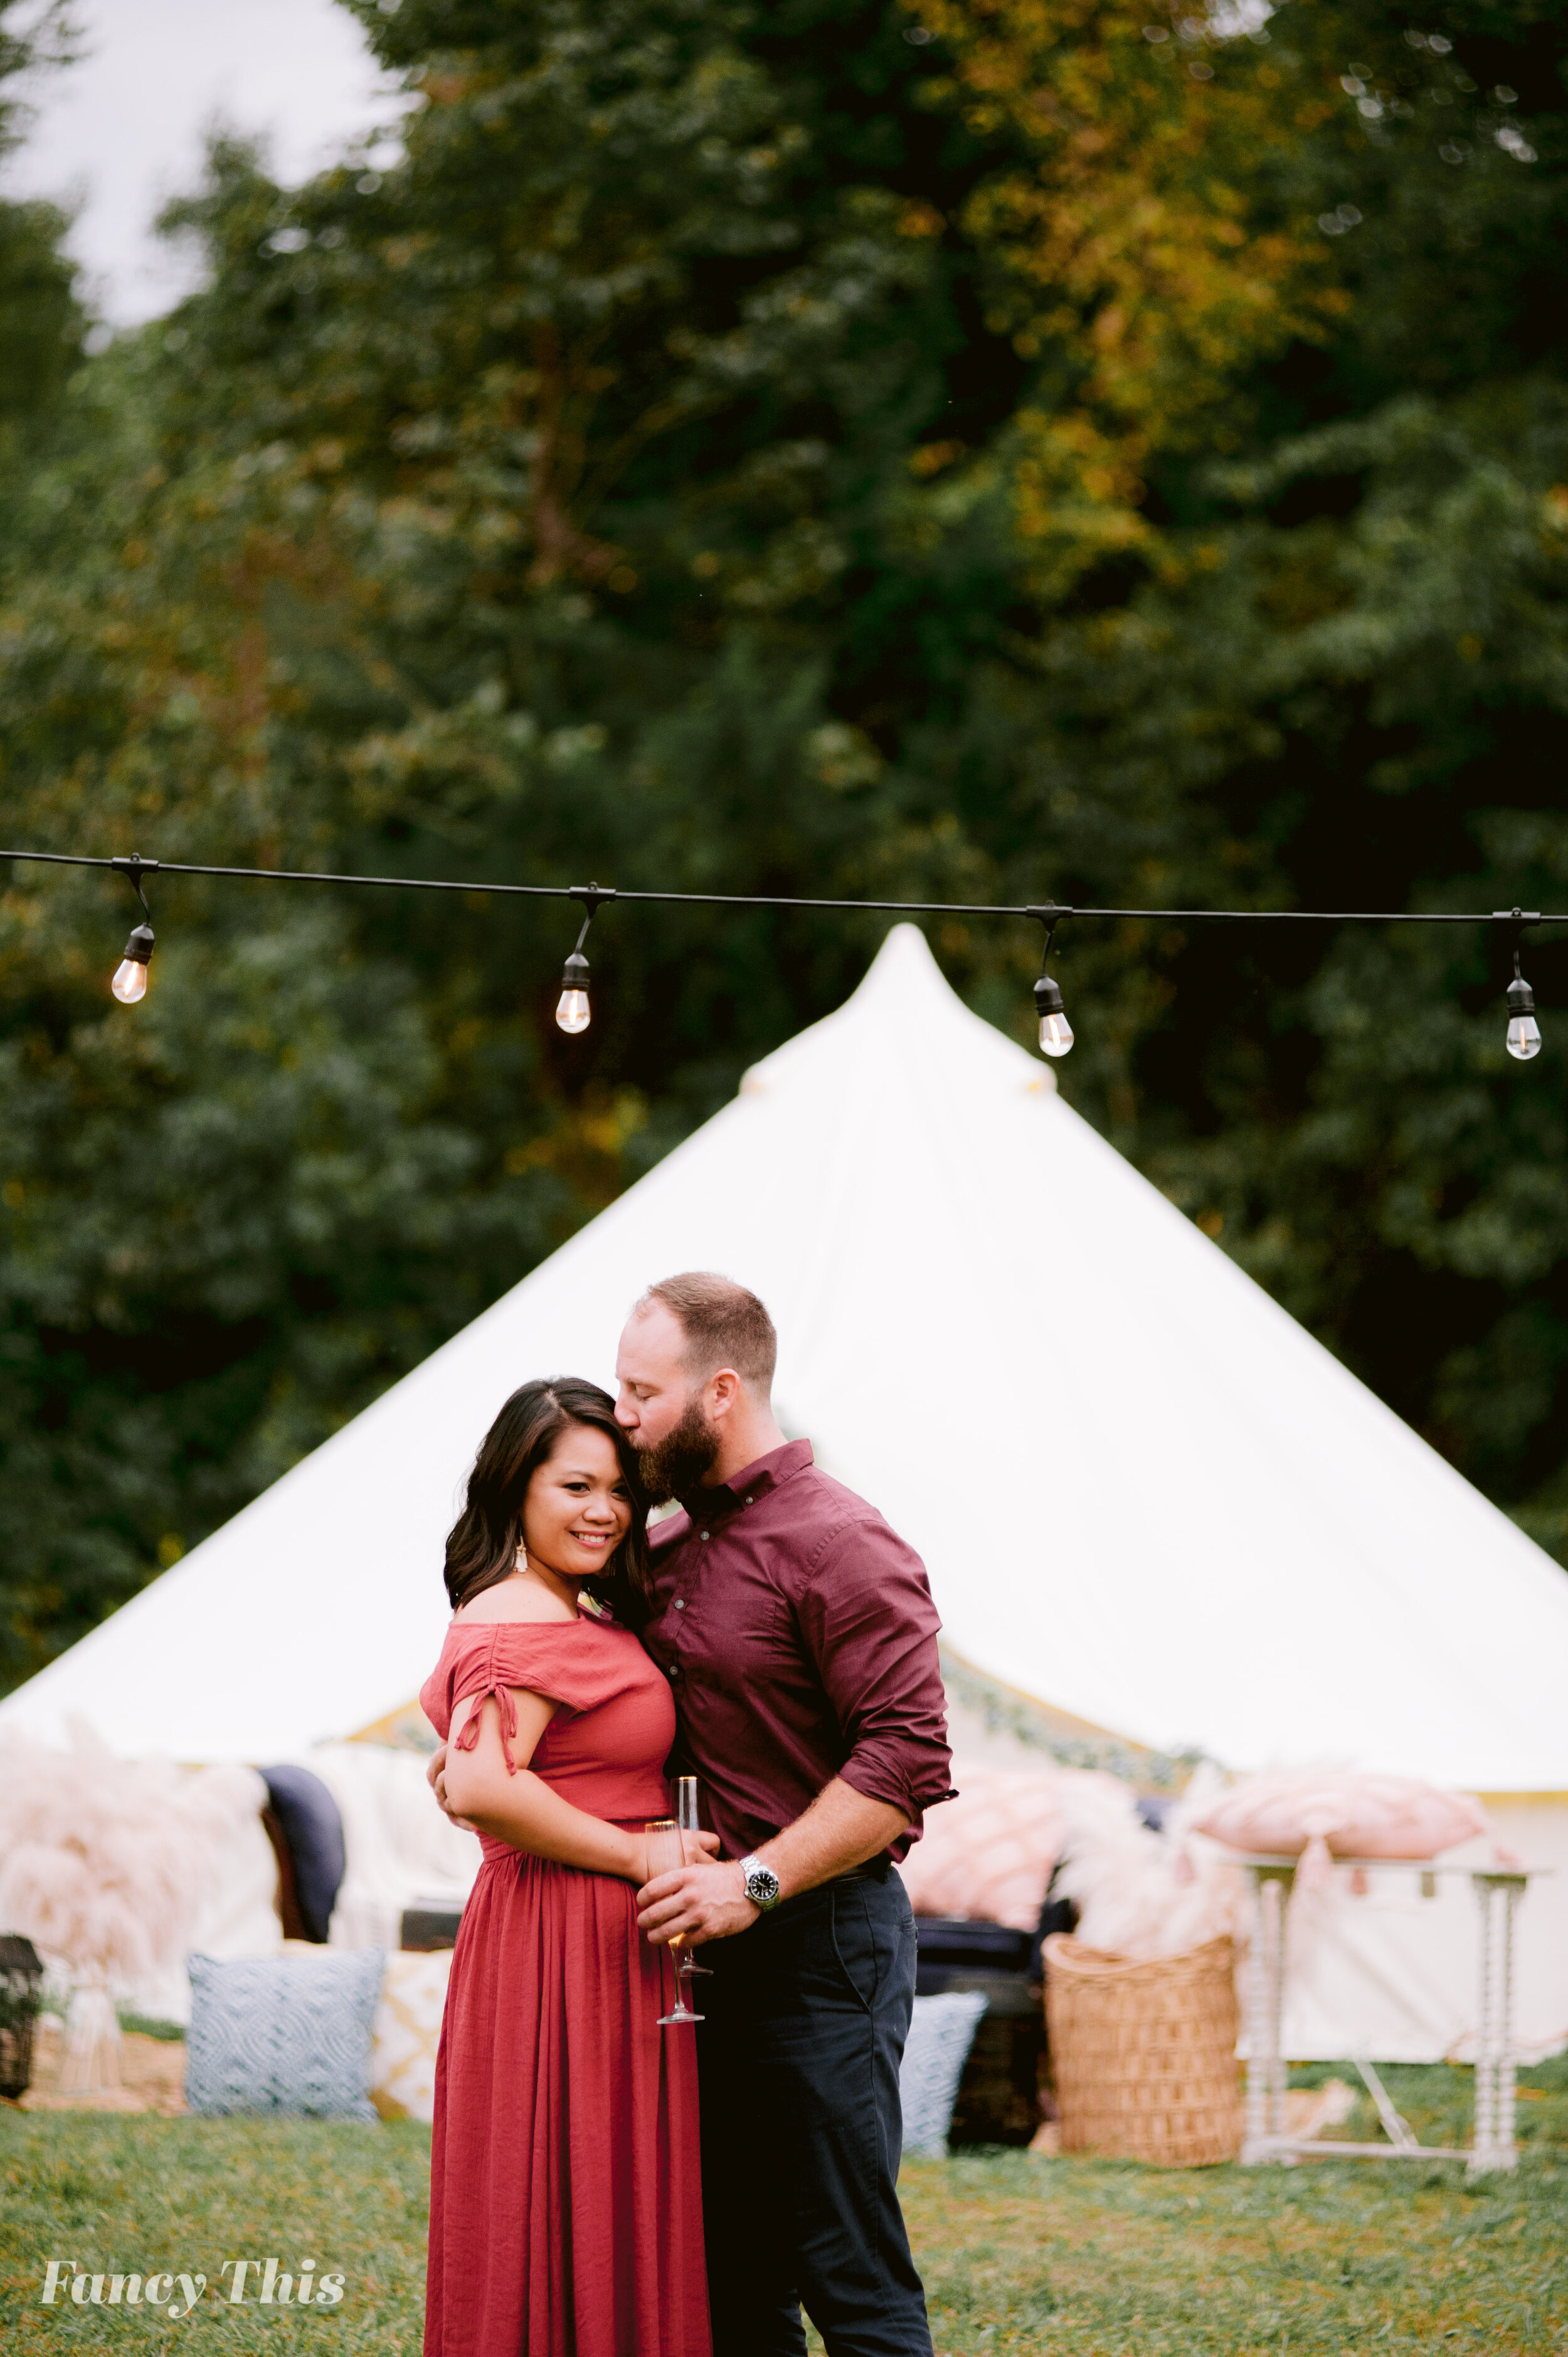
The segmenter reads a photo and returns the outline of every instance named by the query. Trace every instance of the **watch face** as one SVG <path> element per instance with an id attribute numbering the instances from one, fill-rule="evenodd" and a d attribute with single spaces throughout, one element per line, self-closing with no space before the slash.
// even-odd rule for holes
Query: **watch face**
<path id="1" fill-rule="evenodd" d="M 754 1904 L 766 1908 L 777 1901 L 779 1891 L 779 1884 L 777 1877 L 766 1867 L 758 1866 L 752 1868 L 747 1878 L 747 1892 Z"/>

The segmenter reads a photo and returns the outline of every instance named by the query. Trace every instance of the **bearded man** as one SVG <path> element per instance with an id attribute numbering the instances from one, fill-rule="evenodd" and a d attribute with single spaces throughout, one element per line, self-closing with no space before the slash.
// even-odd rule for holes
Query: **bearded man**
<path id="1" fill-rule="evenodd" d="M 682 1936 L 704 1949 L 699 2038 L 704 2214 L 714 2357 L 803 2357 L 802 2303 L 832 2357 L 930 2357 L 929 2328 L 895 2187 L 902 2136 L 897 2080 L 915 1987 L 915 1933 L 908 1897 L 892 1864 L 919 1835 L 923 1809 L 951 1795 L 936 1615 L 921 1561 L 868 1503 L 816 1468 L 809 1440 L 788 1441 L 770 1406 L 777 1336 L 762 1301 L 725 1277 L 693 1272 L 650 1286 L 620 1338 L 616 1416 L 636 1444 L 650 1494 L 682 1510 L 652 1529 L 653 1593 L 643 1643 L 670 1680 L 680 1725 L 678 1767 L 703 1779 L 705 1823 L 721 1837 L 722 1858 L 651 1880 L 639 1895 L 639 1922 L 653 1942 Z"/>

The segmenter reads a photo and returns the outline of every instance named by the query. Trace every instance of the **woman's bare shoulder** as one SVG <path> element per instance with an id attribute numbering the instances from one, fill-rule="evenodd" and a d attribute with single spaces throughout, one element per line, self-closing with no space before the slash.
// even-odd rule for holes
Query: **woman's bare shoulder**
<path id="1" fill-rule="evenodd" d="M 454 1614 L 450 1626 L 454 1629 L 477 1626 L 531 1624 L 573 1626 L 580 1617 L 534 1584 L 507 1578 L 486 1589 Z"/>

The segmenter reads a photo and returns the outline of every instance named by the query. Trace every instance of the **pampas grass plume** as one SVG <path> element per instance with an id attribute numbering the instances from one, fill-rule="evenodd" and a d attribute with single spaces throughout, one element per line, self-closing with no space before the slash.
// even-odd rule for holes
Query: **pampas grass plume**
<path id="1" fill-rule="evenodd" d="M 235 1766 L 183 1770 L 167 1760 L 120 1760 L 83 1723 L 74 1721 L 70 1750 L 52 1749 L 9 1729 L 0 1736 L 0 1929 L 24 1932 L 48 1956 L 64 1962 L 77 1984 L 124 1990 L 177 1963 L 187 1952 L 201 1897 L 214 1878 L 222 1842 L 265 1804 L 265 1787 L 253 1770 Z"/>
<path id="2" fill-rule="evenodd" d="M 1086 1771 L 1063 1778 L 1062 1797 L 1066 1828 L 1062 1862 L 1053 1886 L 1057 1895 L 1071 1899 L 1079 1909 L 1078 1937 L 1088 1946 L 1143 1962 L 1177 1954 L 1242 1929 L 1240 1872 L 1208 1846 L 1189 1843 L 1189 1830 L 1217 1798 L 1224 1780 L 1207 1763 L 1199 1767 L 1158 1834 L 1142 1823 L 1133 1788 L 1106 1774 Z"/>

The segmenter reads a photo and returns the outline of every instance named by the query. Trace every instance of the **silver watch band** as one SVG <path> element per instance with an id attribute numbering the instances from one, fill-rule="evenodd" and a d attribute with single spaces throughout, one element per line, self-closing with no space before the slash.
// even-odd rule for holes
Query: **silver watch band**
<path id="1" fill-rule="evenodd" d="M 755 1854 L 739 1860 L 746 1896 L 764 1913 L 779 1903 L 780 1887 L 778 1876 Z"/>

